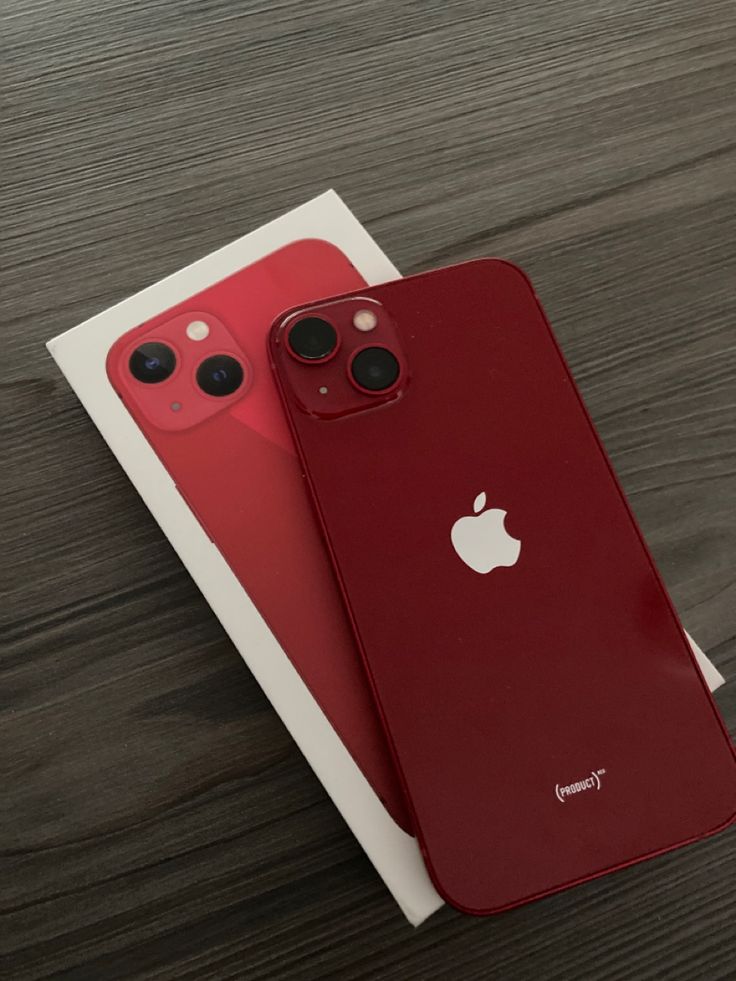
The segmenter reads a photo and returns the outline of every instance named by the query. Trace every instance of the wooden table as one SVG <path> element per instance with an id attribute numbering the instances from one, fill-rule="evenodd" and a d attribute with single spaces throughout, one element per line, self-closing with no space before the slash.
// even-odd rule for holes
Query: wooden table
<path id="1" fill-rule="evenodd" d="M 404 273 L 489 253 L 512 257 L 531 272 L 686 625 L 731 681 L 717 697 L 732 731 L 736 725 L 734 290 L 736 283 L 736 7 L 731 0 L 563 0 L 468 2 L 155 0 L 4 0 L 0 26 L 2 86 L 2 558 L 0 951 L 6 978 L 131 979 L 389 979 L 401 981 L 733 978 L 736 974 L 736 833 L 730 833 L 500 917 L 481 921 L 445 909 L 415 932 L 403 918 L 155 524 L 43 348 L 43 341 L 324 189 L 335 186 Z"/>

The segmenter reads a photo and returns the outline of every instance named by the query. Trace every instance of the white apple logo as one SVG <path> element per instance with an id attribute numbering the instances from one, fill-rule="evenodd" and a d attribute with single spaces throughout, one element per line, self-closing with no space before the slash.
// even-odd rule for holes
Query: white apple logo
<path id="1" fill-rule="evenodd" d="M 451 542 L 458 556 L 475 572 L 486 574 L 498 566 L 509 567 L 517 563 L 522 543 L 508 534 L 504 526 L 504 520 L 507 512 L 500 509 L 483 510 L 486 505 L 486 492 L 481 492 L 476 498 L 473 505 L 474 515 L 465 515 L 455 522 L 451 530 Z"/>

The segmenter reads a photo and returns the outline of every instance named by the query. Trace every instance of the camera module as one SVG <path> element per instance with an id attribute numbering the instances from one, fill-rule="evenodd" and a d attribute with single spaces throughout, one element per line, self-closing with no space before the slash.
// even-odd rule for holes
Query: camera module
<path id="1" fill-rule="evenodd" d="M 222 397 L 233 394 L 242 384 L 244 377 L 244 372 L 240 363 L 234 358 L 228 355 L 221 354 L 209 357 L 200 364 L 196 373 L 197 384 L 208 395 Z"/>
<path id="2" fill-rule="evenodd" d="M 146 342 L 135 349 L 129 360 L 129 368 L 131 373 L 138 381 L 148 384 L 160 383 L 170 377 L 176 368 L 176 356 L 171 348 L 161 342 Z"/>
<path id="3" fill-rule="evenodd" d="M 312 361 L 321 361 L 329 357 L 337 349 L 338 337 L 335 329 L 329 322 L 317 317 L 307 317 L 296 322 L 288 332 L 288 346 L 293 354 L 302 359 Z"/>
<path id="4" fill-rule="evenodd" d="M 349 369 L 355 383 L 361 388 L 371 392 L 381 392 L 392 387 L 396 382 L 400 373 L 400 365 L 394 354 L 386 348 L 380 347 L 368 347 L 358 352 L 353 359 Z"/>

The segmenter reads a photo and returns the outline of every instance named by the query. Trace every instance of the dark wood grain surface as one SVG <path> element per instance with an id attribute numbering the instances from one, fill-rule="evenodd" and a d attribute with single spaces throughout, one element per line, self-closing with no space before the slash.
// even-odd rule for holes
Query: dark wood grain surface
<path id="1" fill-rule="evenodd" d="M 2 91 L 2 357 L 0 361 L 2 648 L 0 663 L 0 950 L 4 978 L 24 979 L 365 979 L 502 979 L 723 979 L 736 977 L 736 836 L 733 832 L 494 919 L 474 920 L 445 909 L 415 932 L 408 926 L 43 347 L 44 340 L 324 189 L 335 186 L 404 273 L 485 253 L 502 254 L 524 264 L 534 279 L 685 622 L 730 681 L 717 697 L 732 732 L 736 726 L 736 521 L 736 341 L 734 333 L 736 270 L 736 7 L 731 0 L 539 0 L 468 2 L 155 0 L 3 0 L 0 24 Z"/>

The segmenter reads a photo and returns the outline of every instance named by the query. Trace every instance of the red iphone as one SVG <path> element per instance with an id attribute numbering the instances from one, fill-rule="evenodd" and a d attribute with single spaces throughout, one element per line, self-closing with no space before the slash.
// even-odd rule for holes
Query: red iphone
<path id="1" fill-rule="evenodd" d="M 107 366 L 109 379 L 210 537 L 221 552 L 368 780 L 402 828 L 410 828 L 405 804 L 359 656 L 303 486 L 301 470 L 268 363 L 266 337 L 271 321 L 285 306 L 364 285 L 361 277 L 339 249 L 321 240 L 303 240 L 287 246 L 170 309 L 120 338 L 109 352 Z"/>
<path id="2" fill-rule="evenodd" d="M 271 357 L 335 569 L 410 804 L 415 828 L 433 881 L 446 900 L 466 912 L 484 914 L 499 911 L 702 837 L 730 823 L 736 810 L 736 764 L 732 745 L 533 289 L 522 271 L 501 260 L 480 260 L 301 307 L 276 321 L 270 336 Z"/>

